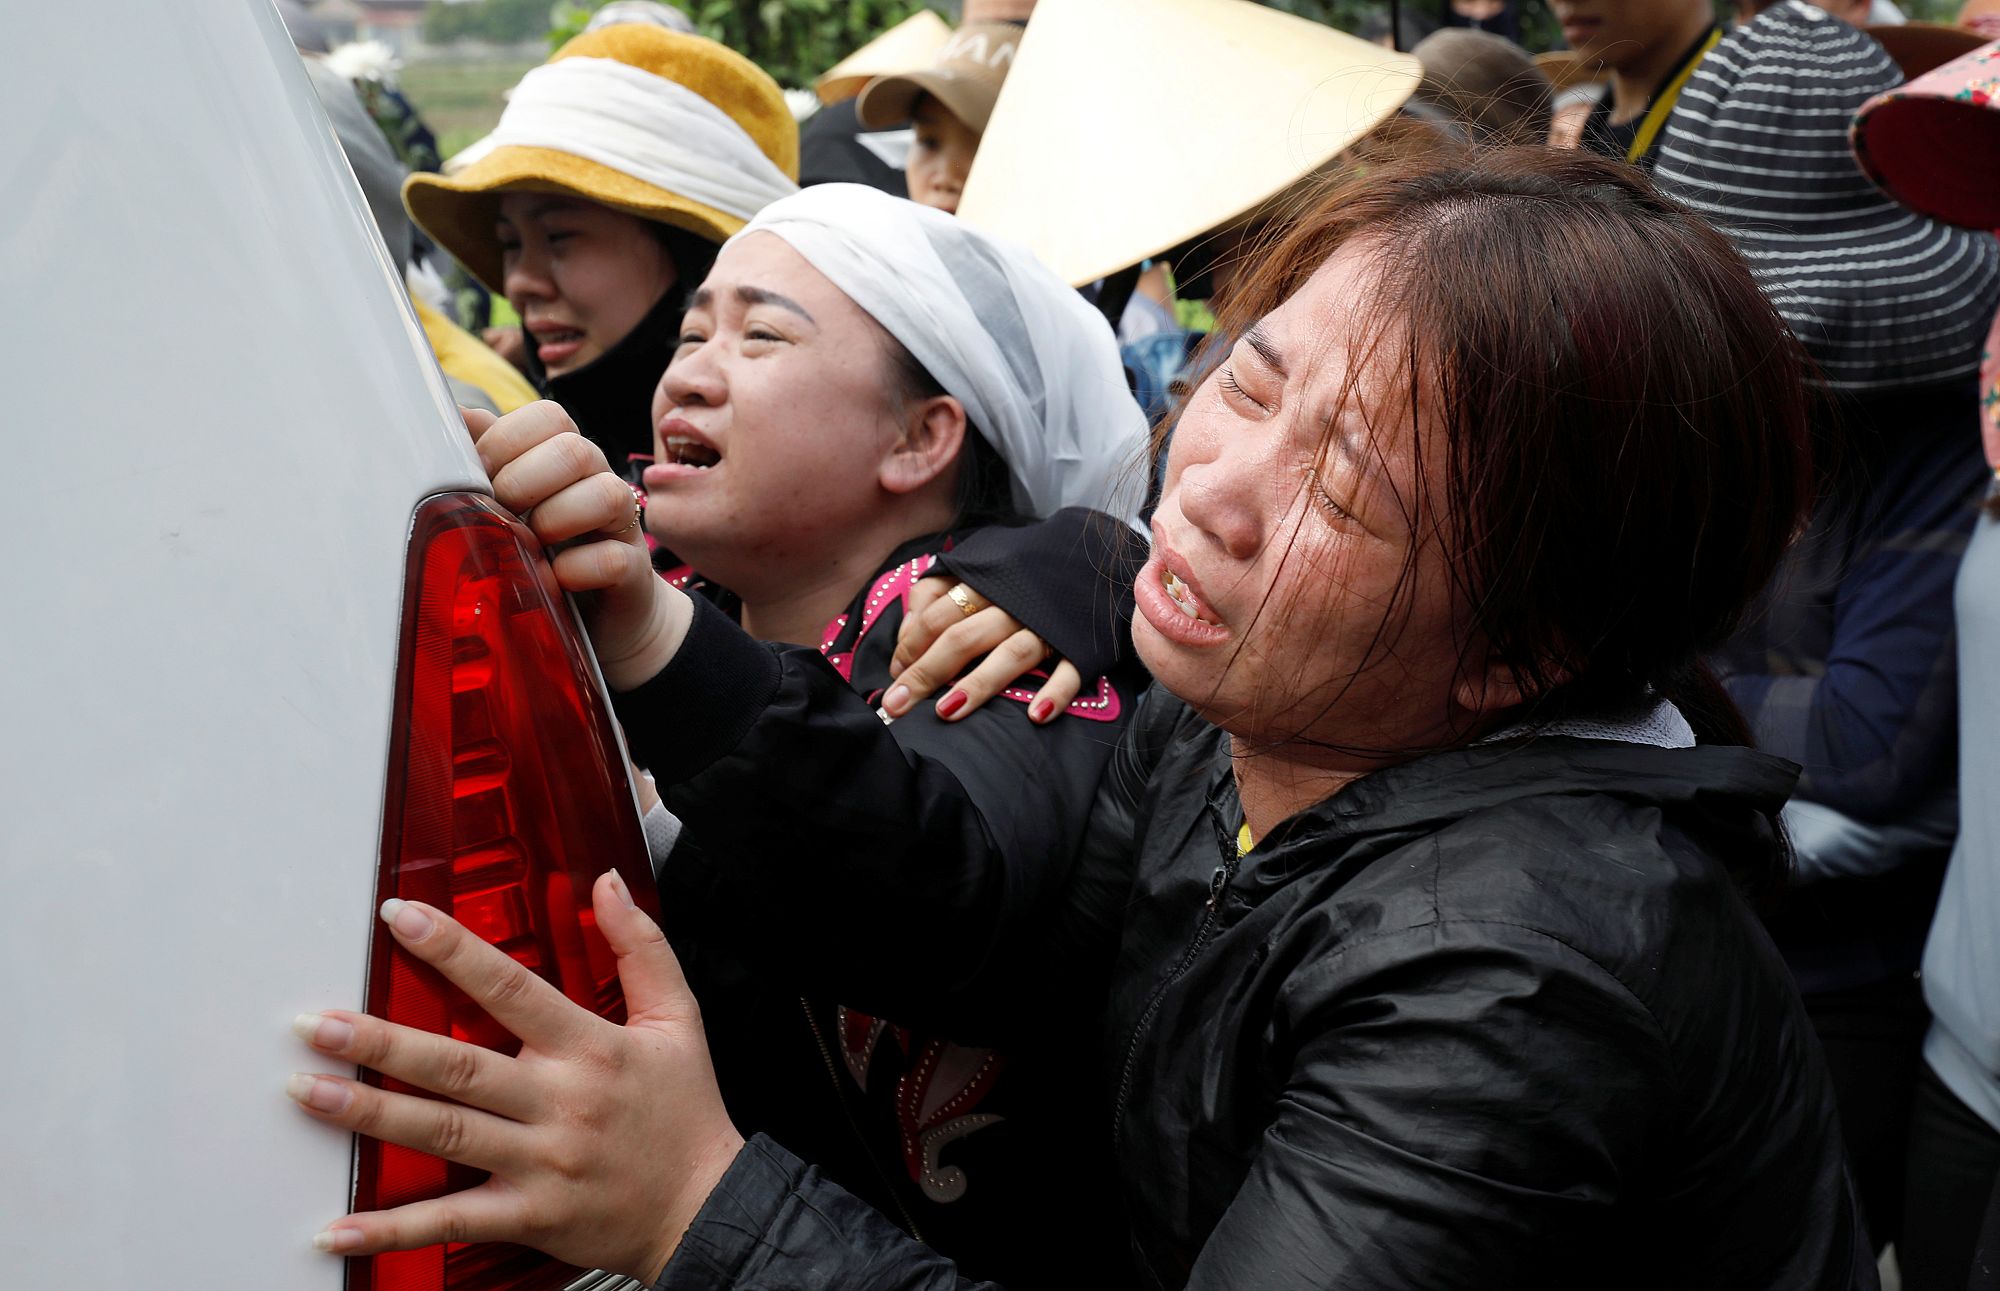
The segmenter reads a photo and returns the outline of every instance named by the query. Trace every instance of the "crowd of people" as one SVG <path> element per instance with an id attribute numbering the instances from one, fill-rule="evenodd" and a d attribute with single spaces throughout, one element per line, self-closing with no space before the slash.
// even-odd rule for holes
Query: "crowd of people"
<path id="1" fill-rule="evenodd" d="M 596 925 L 619 960 L 629 1020 L 603 1022 L 430 906 L 391 901 L 386 927 L 523 1041 L 510 1057 L 339 1009 L 299 1020 L 307 1043 L 400 1083 L 301 1076 L 292 1093 L 318 1118 L 491 1172 L 473 1191 L 334 1221 L 315 1242 L 337 1254 L 507 1240 L 665 1288 L 964 1285 L 1873 1288 L 1885 1266 L 1911 1291 L 2000 1289 L 2000 817 L 1990 804 L 2000 552 L 2000 43 L 1979 0 L 1953 26 L 1910 24 L 1889 4 L 1743 0 L 1726 24 L 1709 0 L 1549 0 L 1569 48 L 1531 56 L 1506 0 L 1449 0 L 1432 31 L 1345 33 L 1236 0 L 966 0 L 955 30 L 925 12 L 829 71 L 805 125 L 777 82 L 664 4 L 619 0 L 514 87 L 494 131 L 455 158 L 422 161 L 407 100 L 337 53 L 311 70 L 502 504 L 525 518 L 578 602 L 629 744 L 658 893 L 598 882 Z M 493 295 L 520 321 L 481 331 Z"/>

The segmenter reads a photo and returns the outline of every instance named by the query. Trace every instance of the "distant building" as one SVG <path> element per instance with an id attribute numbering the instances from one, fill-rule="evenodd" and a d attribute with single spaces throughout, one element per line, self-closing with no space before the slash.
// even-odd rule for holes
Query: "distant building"
<path id="1" fill-rule="evenodd" d="M 317 52 L 326 52 L 340 45 L 356 40 L 362 12 L 354 0 L 278 0 L 279 12 L 295 42 L 300 48 Z"/>

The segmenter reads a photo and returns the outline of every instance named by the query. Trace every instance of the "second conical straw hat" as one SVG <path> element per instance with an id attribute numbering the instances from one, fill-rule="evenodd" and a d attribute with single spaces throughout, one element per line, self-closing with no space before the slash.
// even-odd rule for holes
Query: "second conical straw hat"
<path id="1" fill-rule="evenodd" d="M 1025 243 L 1068 282 L 1085 284 L 1234 220 L 1312 172 L 1399 108 L 1422 78 L 1418 60 L 1246 0 L 1040 0 L 978 149 L 958 215 L 987 231 Z"/>
<path id="2" fill-rule="evenodd" d="M 951 34 L 951 29 L 936 12 L 924 8 L 902 22 L 875 37 L 822 74 L 815 83 L 815 92 L 822 102 L 829 105 L 856 96 L 871 79 L 928 68 Z"/>

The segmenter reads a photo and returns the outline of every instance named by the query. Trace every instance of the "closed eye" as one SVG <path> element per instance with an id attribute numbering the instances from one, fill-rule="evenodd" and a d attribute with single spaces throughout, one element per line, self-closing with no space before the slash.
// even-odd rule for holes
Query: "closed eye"
<path id="1" fill-rule="evenodd" d="M 1267 412 L 1269 407 L 1252 396 L 1240 385 L 1231 366 L 1226 365 L 1220 369 L 1220 383 L 1226 391 L 1242 399 Z"/>
<path id="2" fill-rule="evenodd" d="M 1337 502 L 1325 488 L 1322 475 L 1317 468 L 1308 466 L 1306 470 L 1309 485 L 1312 491 L 1316 505 L 1332 518 L 1346 520 L 1358 525 L 1362 523 L 1353 513 Z"/>

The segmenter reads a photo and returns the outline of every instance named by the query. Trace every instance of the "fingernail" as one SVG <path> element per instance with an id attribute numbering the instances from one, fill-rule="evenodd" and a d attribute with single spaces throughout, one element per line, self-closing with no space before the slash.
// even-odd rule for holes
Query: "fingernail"
<path id="1" fill-rule="evenodd" d="M 967 701 L 967 695 L 961 690 L 954 689 L 936 705 L 936 712 L 940 718 L 949 719 L 963 708 Z"/>
<path id="2" fill-rule="evenodd" d="M 1031 706 L 1030 715 L 1032 721 L 1038 723 L 1046 723 L 1053 714 L 1054 706 L 1053 701 L 1045 700 L 1038 700 Z"/>
<path id="3" fill-rule="evenodd" d="M 615 870 L 608 871 L 614 891 L 623 904 L 629 908 L 636 908 L 636 904 L 622 876 Z"/>
<path id="4" fill-rule="evenodd" d="M 380 916 L 405 939 L 411 941 L 420 941 L 431 933 L 435 926 L 431 918 L 419 908 L 401 899 L 391 898 L 383 903 Z"/>
<path id="5" fill-rule="evenodd" d="M 300 1014 L 293 1020 L 292 1029 L 298 1037 L 317 1048 L 334 1052 L 343 1051 L 353 1042 L 355 1032 L 353 1026 L 345 1021 L 320 1014 Z"/>
<path id="6" fill-rule="evenodd" d="M 906 686 L 898 684 L 893 686 L 884 694 L 880 708 L 894 717 L 900 717 L 908 707 L 911 701 L 910 692 Z"/>
<path id="7" fill-rule="evenodd" d="M 343 1083 L 307 1074 L 294 1074 L 287 1082 L 286 1093 L 294 1100 L 317 1111 L 331 1114 L 343 1111 L 351 1101 L 351 1091 Z"/>
<path id="8" fill-rule="evenodd" d="M 316 1234 L 311 1241 L 316 1250 L 326 1253 L 339 1253 L 354 1249 L 361 1244 L 362 1236 L 359 1230 L 351 1228 L 328 1228 Z"/>

